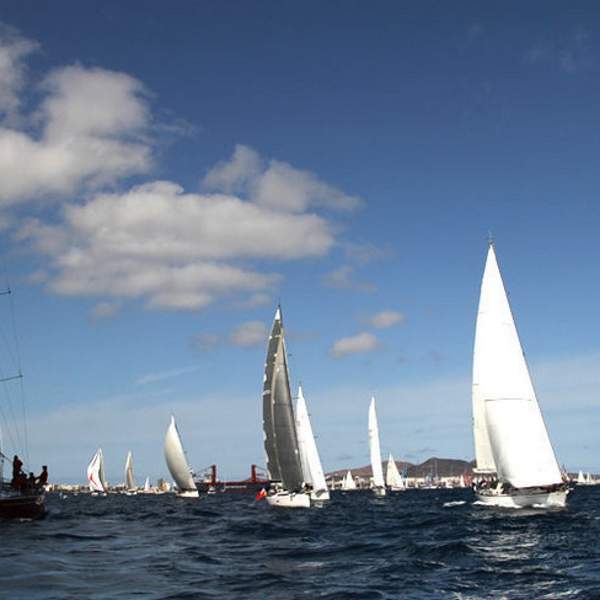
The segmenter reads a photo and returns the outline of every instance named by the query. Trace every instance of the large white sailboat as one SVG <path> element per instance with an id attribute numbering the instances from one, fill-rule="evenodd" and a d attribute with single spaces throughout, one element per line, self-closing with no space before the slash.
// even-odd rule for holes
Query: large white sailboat
<path id="1" fill-rule="evenodd" d="M 134 475 L 133 469 L 132 452 L 128 450 L 125 466 L 125 476 L 124 478 L 125 482 L 124 486 L 126 494 L 132 495 L 137 493 L 137 488 Z"/>
<path id="2" fill-rule="evenodd" d="M 171 421 L 165 437 L 164 448 L 166 462 L 170 473 L 177 485 L 177 496 L 185 498 L 198 498 L 199 494 L 193 478 L 193 473 L 188 463 L 178 430 L 176 425 L 174 416 L 171 416 Z"/>
<path id="3" fill-rule="evenodd" d="M 497 262 L 494 246 L 490 241 L 481 288 L 474 347 L 472 396 L 475 451 L 476 456 L 475 489 L 478 500 L 485 504 L 505 507 L 548 506 L 565 506 L 568 491 L 547 432 L 533 386 Z"/>
<path id="4" fill-rule="evenodd" d="M 310 508 L 310 494 L 306 493 L 291 395 L 286 348 L 280 306 L 276 311 L 267 350 L 262 398 L 263 406 L 263 423 L 264 445 L 271 488 L 266 498 L 269 505 L 290 508 Z"/>
<path id="5" fill-rule="evenodd" d="M 108 491 L 108 484 L 105 475 L 103 453 L 101 448 L 99 448 L 92 458 L 87 468 L 87 476 L 89 488 L 92 494 L 97 494 L 106 495 Z"/>
<path id="6" fill-rule="evenodd" d="M 372 475 L 372 479 L 371 488 L 376 496 L 386 496 L 386 490 L 383 474 L 378 425 L 375 404 L 375 398 L 372 396 L 369 408 L 368 419 L 368 429 L 369 445 Z"/>
<path id="7" fill-rule="evenodd" d="M 398 469 L 394 459 L 390 452 L 388 459 L 386 469 L 386 484 L 390 491 L 395 492 L 400 491 L 404 491 L 406 488 L 404 481 Z"/>
<path id="8" fill-rule="evenodd" d="M 330 496 L 316 444 L 305 400 L 301 386 L 299 386 L 296 407 L 296 428 L 302 469 L 305 483 L 310 490 L 310 494 L 311 500 L 320 501 L 330 500 Z"/>

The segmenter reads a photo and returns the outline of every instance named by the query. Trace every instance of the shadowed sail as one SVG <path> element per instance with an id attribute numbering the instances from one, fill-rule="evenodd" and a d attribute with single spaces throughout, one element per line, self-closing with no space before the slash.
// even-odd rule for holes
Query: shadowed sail
<path id="1" fill-rule="evenodd" d="M 288 365 L 280 307 L 276 311 L 268 346 L 265 367 L 263 393 L 263 422 L 264 444 L 270 480 L 281 482 L 286 490 L 293 492 L 301 491 L 304 483 L 300 459 L 289 380 Z"/>
<path id="2" fill-rule="evenodd" d="M 193 479 L 192 471 L 188 464 L 178 430 L 175 422 L 175 418 L 172 415 L 170 424 L 165 437 L 164 447 L 165 457 L 169 471 L 181 492 L 196 496 L 197 494 L 197 489 Z"/>
<path id="3" fill-rule="evenodd" d="M 133 470 L 132 455 L 132 451 L 128 451 L 125 467 L 125 488 L 128 490 L 135 490 L 136 486 Z"/>
<path id="4" fill-rule="evenodd" d="M 108 491 L 108 485 L 106 481 L 104 469 L 103 453 L 101 448 L 99 448 L 94 455 L 87 468 L 87 476 L 89 487 L 92 492 L 99 492 L 103 493 Z"/>

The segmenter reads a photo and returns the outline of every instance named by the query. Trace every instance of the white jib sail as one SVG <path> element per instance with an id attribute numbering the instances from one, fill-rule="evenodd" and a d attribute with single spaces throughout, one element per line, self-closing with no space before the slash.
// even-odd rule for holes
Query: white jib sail
<path id="1" fill-rule="evenodd" d="M 170 424 L 166 434 L 164 447 L 165 457 L 169 471 L 181 491 L 193 491 L 197 489 L 193 479 L 192 471 L 188 464 L 178 430 L 175 422 L 175 418 L 172 415 Z"/>
<path id="2" fill-rule="evenodd" d="M 125 488 L 128 490 L 132 490 L 136 488 L 136 485 L 133 471 L 132 454 L 130 450 L 127 455 L 125 466 Z"/>
<path id="3" fill-rule="evenodd" d="M 352 475 L 351 471 L 349 470 L 343 480 L 342 485 L 342 489 L 345 490 L 355 490 L 356 488 L 356 484 Z"/>
<path id="4" fill-rule="evenodd" d="M 149 492 L 151 488 L 150 484 L 150 480 L 148 476 L 145 481 L 144 487 L 144 491 L 147 492 Z"/>
<path id="5" fill-rule="evenodd" d="M 390 452 L 388 459 L 386 471 L 386 483 L 388 487 L 398 489 L 404 488 L 404 482 L 402 477 L 399 472 L 393 457 Z"/>
<path id="6" fill-rule="evenodd" d="M 103 457 L 102 450 L 99 448 L 94 455 L 87 468 L 87 477 L 90 491 L 98 492 L 106 492 L 103 464 Z"/>
<path id="7" fill-rule="evenodd" d="M 561 473 L 538 404 L 497 262 L 493 244 L 490 244 L 482 283 L 475 337 L 473 374 L 473 405 L 475 445 L 478 470 L 496 470 L 500 479 L 509 482 L 517 488 L 551 485 L 562 481 Z"/>
<path id="8" fill-rule="evenodd" d="M 296 407 L 296 430 L 304 479 L 305 483 L 311 485 L 314 491 L 327 491 L 327 486 L 316 444 L 305 400 L 303 394 L 301 386 L 299 386 Z"/>
<path id="9" fill-rule="evenodd" d="M 369 409 L 368 426 L 370 455 L 373 481 L 373 486 L 379 488 L 385 487 L 383 473 L 380 447 L 379 434 L 374 397 L 372 397 Z"/>

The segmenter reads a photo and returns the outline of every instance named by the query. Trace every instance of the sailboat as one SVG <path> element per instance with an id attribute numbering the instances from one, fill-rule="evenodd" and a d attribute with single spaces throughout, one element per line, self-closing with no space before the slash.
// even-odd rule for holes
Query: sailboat
<path id="1" fill-rule="evenodd" d="M 106 495 L 108 491 L 108 484 L 105 477 L 103 453 L 101 448 L 99 448 L 92 458 L 87 468 L 87 477 L 89 488 L 93 495 Z"/>
<path id="2" fill-rule="evenodd" d="M 266 498 L 268 505 L 291 508 L 310 508 L 310 494 L 306 493 L 305 488 L 290 388 L 287 356 L 284 338 L 281 310 L 278 305 L 275 315 L 271 333 L 268 344 L 265 366 L 263 393 L 262 392 L 264 445 L 267 461 L 267 468 L 271 482 L 271 489 Z"/>
<path id="3" fill-rule="evenodd" d="M 357 489 L 356 483 L 354 479 L 350 470 L 348 470 L 345 477 L 343 478 L 342 483 L 341 489 L 344 491 L 352 491 Z"/>
<path id="4" fill-rule="evenodd" d="M 371 487 L 376 496 L 385 496 L 386 492 L 383 474 L 380 446 L 378 425 L 375 404 L 375 398 L 372 396 L 369 408 L 368 419 L 368 429 L 369 445 L 372 475 L 372 482 Z"/>
<path id="5" fill-rule="evenodd" d="M 306 403 L 301 386 L 299 386 L 296 407 L 296 428 L 304 481 L 310 490 L 310 496 L 312 500 L 319 501 L 329 500 L 330 497 L 312 429 Z"/>
<path id="6" fill-rule="evenodd" d="M 150 493 L 152 492 L 150 483 L 150 479 L 149 476 L 147 476 L 144 484 L 144 488 L 143 489 L 144 493 Z"/>
<path id="7" fill-rule="evenodd" d="M 475 493 L 480 502 L 489 505 L 507 507 L 542 506 L 565 506 L 568 491 L 550 441 L 523 352 L 498 265 L 493 242 L 490 241 L 482 283 L 476 327 L 473 364 L 473 387 L 472 392 L 474 439 L 477 466 L 475 470 Z"/>
<path id="8" fill-rule="evenodd" d="M 583 473 L 581 469 L 578 474 L 577 481 L 576 483 L 579 485 L 585 485 L 586 483 L 586 478 Z"/>
<path id="9" fill-rule="evenodd" d="M 177 485 L 177 496 L 185 498 L 198 498 L 199 494 L 193 478 L 193 473 L 188 463 L 183 447 L 180 435 L 177 428 L 174 416 L 171 416 L 171 420 L 165 437 L 164 448 L 166 462 L 170 473 Z"/>
<path id="10" fill-rule="evenodd" d="M 137 493 L 137 487 L 135 481 L 133 470 L 132 456 L 132 452 L 130 450 L 127 455 L 125 466 L 125 490 L 128 495 L 133 495 Z"/>
<path id="11" fill-rule="evenodd" d="M 390 453 L 388 458 L 386 470 L 386 484 L 391 492 L 400 491 L 404 491 L 406 488 L 404 481 L 398 470 L 397 466 L 391 453 Z"/>

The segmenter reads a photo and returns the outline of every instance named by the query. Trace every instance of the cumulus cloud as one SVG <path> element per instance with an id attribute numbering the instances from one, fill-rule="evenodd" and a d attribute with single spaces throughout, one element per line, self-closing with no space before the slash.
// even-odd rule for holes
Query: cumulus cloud
<path id="1" fill-rule="evenodd" d="M 146 136 L 151 119 L 144 87 L 138 80 L 126 74 L 98 68 L 86 68 L 78 65 L 59 68 L 53 71 L 37 86 L 43 93 L 42 101 L 32 114 L 15 119 L 14 115 L 23 103 L 22 98 L 29 90 L 25 87 L 23 58 L 37 46 L 14 31 L 0 27 L 0 118 L 0 166 L 0 207 L 41 198 L 60 199 L 83 188 L 90 189 L 114 183 L 123 177 L 148 171 L 152 163 L 152 151 Z"/>
<path id="2" fill-rule="evenodd" d="M 269 333 L 267 326 L 262 321 L 249 321 L 238 326 L 230 335 L 230 343 L 235 346 L 244 348 L 262 345 L 266 343 Z"/>
<path id="3" fill-rule="evenodd" d="M 371 333 L 363 332 L 354 336 L 342 338 L 336 341 L 332 346 L 331 353 L 337 358 L 339 358 L 351 354 L 371 352 L 377 350 L 379 346 L 379 342 L 376 336 Z"/>
<path id="4" fill-rule="evenodd" d="M 388 328 L 401 322 L 404 320 L 404 315 L 397 311 L 387 310 L 383 311 L 371 316 L 366 321 L 373 326 L 380 329 Z"/>
<path id="5" fill-rule="evenodd" d="M 349 265 L 344 265 L 324 275 L 322 279 L 323 286 L 338 289 L 343 289 L 356 291 L 369 292 L 375 291 L 376 287 L 372 284 L 365 282 L 357 281 L 354 277 L 355 268 Z"/>
<path id="6" fill-rule="evenodd" d="M 321 180 L 310 172 L 294 168 L 287 163 L 271 159 L 267 165 L 254 150 L 246 146 L 237 145 L 231 159 L 217 165 L 209 171 L 203 181 L 203 185 L 208 189 L 226 192 L 237 192 L 245 194 L 258 205 L 275 210 L 291 212 L 302 212 L 311 207 L 322 207 L 337 210 L 352 210 L 358 208 L 362 202 L 360 198 L 348 195 Z"/>

